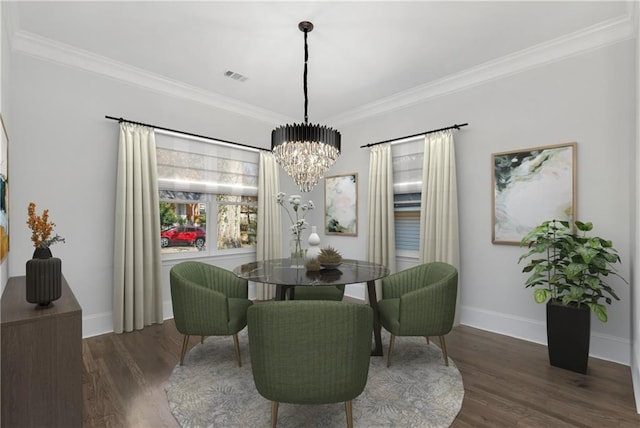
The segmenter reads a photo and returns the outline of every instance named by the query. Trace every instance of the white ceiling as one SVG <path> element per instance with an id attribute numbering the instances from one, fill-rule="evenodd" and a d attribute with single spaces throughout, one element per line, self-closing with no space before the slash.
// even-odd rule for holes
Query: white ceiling
<path id="1" fill-rule="evenodd" d="M 14 2 L 8 8 L 14 37 L 27 35 L 78 51 L 85 51 L 197 89 L 214 97 L 231 98 L 244 104 L 301 121 L 303 117 L 302 77 L 304 44 L 302 32 L 296 27 L 301 20 L 310 20 L 316 28 L 309 34 L 309 120 L 314 123 L 340 116 L 444 79 L 555 40 L 577 34 L 588 34 L 590 30 L 622 18 L 628 20 L 632 9 L 628 2 L 521 2 L 353 1 L 349 2 L 300 1 L 168 2 L 47 2 Z M 248 77 L 247 81 L 241 82 L 223 76 L 228 69 Z"/>

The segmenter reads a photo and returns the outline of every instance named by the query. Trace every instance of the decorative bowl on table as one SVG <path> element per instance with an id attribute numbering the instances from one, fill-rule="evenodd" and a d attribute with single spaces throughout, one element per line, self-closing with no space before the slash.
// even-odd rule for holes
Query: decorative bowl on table
<path id="1" fill-rule="evenodd" d="M 319 254 L 317 258 L 321 266 L 325 269 L 335 269 L 342 264 L 342 256 L 337 250 L 330 246 L 321 249 Z"/>
<path id="2" fill-rule="evenodd" d="M 339 262 L 337 263 L 321 263 L 322 268 L 323 268 L 326 270 L 333 270 L 338 268 L 342 263 L 343 262 Z"/>

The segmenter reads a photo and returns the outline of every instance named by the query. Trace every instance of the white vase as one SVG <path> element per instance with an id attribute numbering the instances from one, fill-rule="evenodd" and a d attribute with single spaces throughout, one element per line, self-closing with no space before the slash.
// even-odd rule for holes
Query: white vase
<path id="1" fill-rule="evenodd" d="M 306 254 L 307 258 L 317 258 L 320 252 L 320 238 L 317 233 L 317 229 L 315 225 L 311 227 L 311 232 L 308 238 L 308 248 Z"/>

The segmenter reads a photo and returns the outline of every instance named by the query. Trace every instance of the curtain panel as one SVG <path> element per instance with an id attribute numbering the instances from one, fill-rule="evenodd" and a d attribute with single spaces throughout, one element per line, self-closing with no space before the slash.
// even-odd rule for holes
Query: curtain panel
<path id="1" fill-rule="evenodd" d="M 384 144 L 371 147 L 368 188 L 368 231 L 367 260 L 387 266 L 391 273 L 395 272 L 396 268 L 394 213 L 394 203 L 393 174 L 391 148 L 391 144 Z M 379 281 L 376 281 L 376 295 L 381 298 L 381 287 Z"/>
<path id="2" fill-rule="evenodd" d="M 282 257 L 282 229 L 281 208 L 275 199 L 280 187 L 278 166 L 272 153 L 261 151 L 259 160 L 258 183 L 258 222 L 256 256 L 257 260 L 266 260 Z M 275 284 L 256 284 L 256 296 L 258 300 L 269 300 L 275 298 L 276 288 Z"/>
<path id="3" fill-rule="evenodd" d="M 456 166 L 453 134 L 451 130 L 426 135 L 424 145 L 423 186 L 421 204 L 419 262 L 423 263 L 438 261 L 449 263 L 459 269 L 459 241 Z M 460 292 L 456 306 L 456 320 L 454 324 L 458 324 Z"/>
<path id="4" fill-rule="evenodd" d="M 160 227 L 155 140 L 153 129 L 147 127 L 121 122 L 120 130 L 116 190 L 115 213 L 113 312 L 114 332 L 119 333 L 141 329 L 147 325 L 163 322 L 160 244 Z"/>

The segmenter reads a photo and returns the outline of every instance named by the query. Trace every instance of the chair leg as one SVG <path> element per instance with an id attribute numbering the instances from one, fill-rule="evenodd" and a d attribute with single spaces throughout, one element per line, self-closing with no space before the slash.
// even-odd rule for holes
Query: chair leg
<path id="1" fill-rule="evenodd" d="M 205 336 L 203 334 L 201 337 L 201 344 L 203 344 Z"/>
<path id="2" fill-rule="evenodd" d="M 181 367 L 183 365 L 184 357 L 186 353 L 190 336 L 188 335 L 184 335 L 182 348 L 181 352 L 180 363 Z"/>
<path id="3" fill-rule="evenodd" d="M 441 347 L 443 355 L 445 361 L 445 365 L 448 366 L 448 357 L 446 345 L 445 338 L 444 336 L 439 336 L 440 342 Z"/>
<path id="4" fill-rule="evenodd" d="M 347 422 L 347 427 L 349 428 L 353 428 L 353 411 L 352 400 L 348 400 L 346 401 L 345 402 L 345 407 Z"/>
<path id="5" fill-rule="evenodd" d="M 239 335 L 235 334 L 233 336 L 235 348 L 236 353 L 239 367 L 242 367 L 241 357 L 239 343 L 238 336 Z"/>
<path id="6" fill-rule="evenodd" d="M 425 336 L 427 343 L 428 344 L 430 344 L 430 341 L 429 336 Z"/>
<path id="7" fill-rule="evenodd" d="M 387 367 L 390 367 L 391 361 L 391 357 L 394 344 L 395 340 L 395 336 L 391 334 L 390 339 L 388 352 Z"/>
<path id="8" fill-rule="evenodd" d="M 277 427 L 277 423 L 278 409 L 279 403 L 276 401 L 272 401 L 271 410 L 271 426 L 272 428 L 276 428 Z"/>

